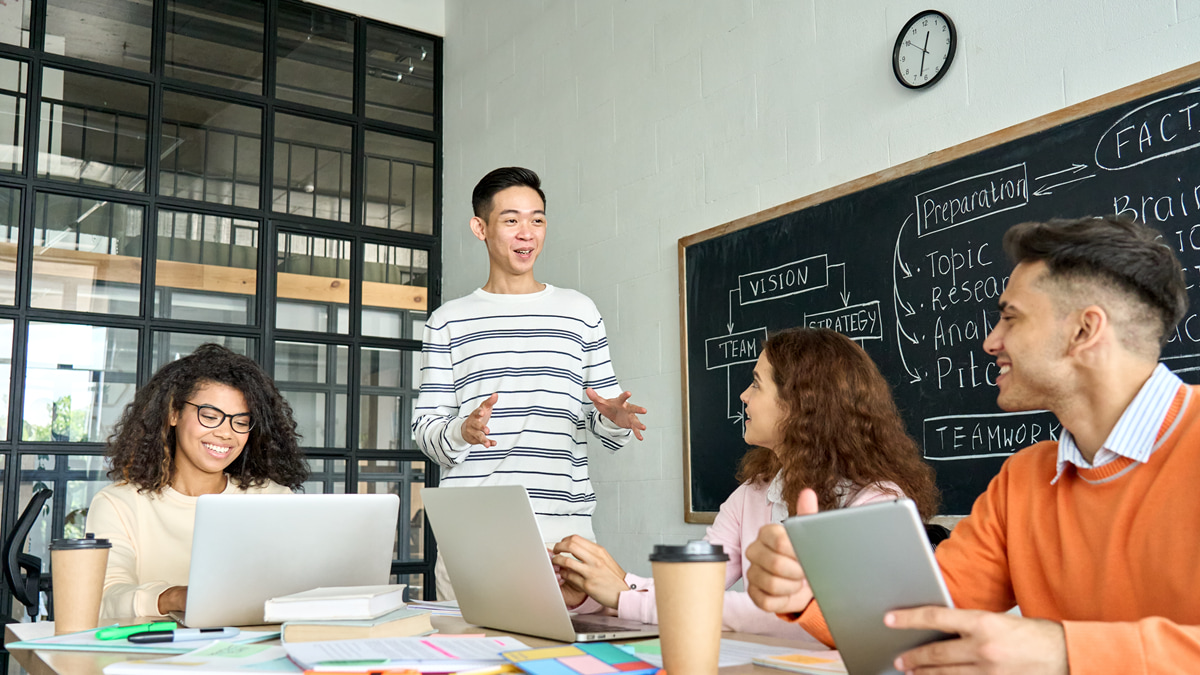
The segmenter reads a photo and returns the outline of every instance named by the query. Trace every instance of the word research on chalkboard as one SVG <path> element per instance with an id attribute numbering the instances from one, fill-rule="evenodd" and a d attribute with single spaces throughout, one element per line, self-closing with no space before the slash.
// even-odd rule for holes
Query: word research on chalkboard
<path id="1" fill-rule="evenodd" d="M 1200 68 L 1197 64 L 850 183 L 679 240 L 686 515 L 691 522 L 707 522 L 737 485 L 734 475 L 747 448 L 742 438 L 744 415 L 739 395 L 747 385 L 763 344 L 773 331 L 795 326 L 820 326 L 840 332 L 864 348 L 887 378 L 908 430 L 936 470 L 945 514 L 965 514 L 1007 457 L 1033 443 L 1058 441 L 1062 426 L 1046 411 L 1004 412 L 996 406 L 996 361 L 981 345 L 998 320 L 997 304 L 1013 267 L 1001 247 L 1005 231 L 1018 222 L 1115 214 L 1155 227 L 1181 260 L 1193 307 L 1169 336 L 1160 360 L 1187 382 L 1200 383 L 1200 234 Z"/>

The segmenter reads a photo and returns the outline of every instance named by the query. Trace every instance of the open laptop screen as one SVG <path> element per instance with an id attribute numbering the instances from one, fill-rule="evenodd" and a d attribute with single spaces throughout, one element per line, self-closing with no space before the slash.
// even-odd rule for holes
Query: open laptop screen
<path id="1" fill-rule="evenodd" d="M 388 584 L 399 511 L 398 495 L 323 494 L 319 495 L 204 495 L 198 499 L 189 576 L 187 611 L 182 620 L 190 627 L 239 626 L 261 624 L 266 599 L 319 587 Z"/>

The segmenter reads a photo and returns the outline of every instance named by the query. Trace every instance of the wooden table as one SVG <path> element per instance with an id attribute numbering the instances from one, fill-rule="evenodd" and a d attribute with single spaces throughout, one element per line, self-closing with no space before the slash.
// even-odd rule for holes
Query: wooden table
<path id="1" fill-rule="evenodd" d="M 134 653 L 90 652 L 16 649 L 9 652 L 10 657 L 32 675 L 102 675 L 103 668 L 110 663 L 145 657 Z M 53 632 L 53 622 L 15 623 L 5 626 L 4 643 L 50 636 Z M 445 634 L 482 633 L 491 636 L 505 636 L 509 633 L 474 626 L 456 617 L 435 616 L 431 618 L 434 627 Z M 771 645 L 799 647 L 798 643 L 779 638 L 748 634 L 727 632 L 723 634 L 723 638 Z M 721 675 L 731 675 L 753 673 L 758 675 L 777 674 L 785 671 L 749 665 L 721 668 Z M 512 634 L 530 647 L 554 646 L 560 642 L 524 635 Z M 162 616 L 121 621 L 122 625 L 163 619 Z"/>

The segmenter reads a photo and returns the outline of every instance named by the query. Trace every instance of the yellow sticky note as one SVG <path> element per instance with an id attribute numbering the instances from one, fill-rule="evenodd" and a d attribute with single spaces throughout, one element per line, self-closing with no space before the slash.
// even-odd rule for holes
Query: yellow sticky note
<path id="1" fill-rule="evenodd" d="M 786 655 L 780 655 L 773 658 L 786 662 L 806 665 L 832 663 L 835 660 L 831 659 L 818 657 L 802 654 L 790 654 Z"/>
<path id="2" fill-rule="evenodd" d="M 518 663 L 529 660 L 553 659 L 572 656 L 577 656 L 586 654 L 581 650 L 573 645 L 566 645 L 558 648 L 551 647 L 529 650 L 513 651 L 504 652 L 504 656 L 514 663 Z"/>

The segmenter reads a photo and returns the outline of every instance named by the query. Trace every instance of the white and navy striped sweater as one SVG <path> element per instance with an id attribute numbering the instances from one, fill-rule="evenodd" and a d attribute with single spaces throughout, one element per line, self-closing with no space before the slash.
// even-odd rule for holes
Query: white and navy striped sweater
<path id="1" fill-rule="evenodd" d="M 572 533 L 594 539 L 591 522 L 596 498 L 588 476 L 586 429 L 591 431 L 611 451 L 626 445 L 632 432 L 618 427 L 597 412 L 583 390 L 588 386 L 607 399 L 621 394 L 610 360 L 602 318 L 591 299 L 576 291 L 547 285 L 543 291 L 531 294 L 505 295 L 478 291 L 439 307 L 427 320 L 424 334 L 422 379 L 413 428 L 417 443 L 424 453 L 444 468 L 442 486 L 522 485 L 528 490 L 545 542 L 557 541 Z M 499 394 L 488 425 L 495 447 L 471 446 L 462 439 L 462 421 L 493 393 Z"/>

